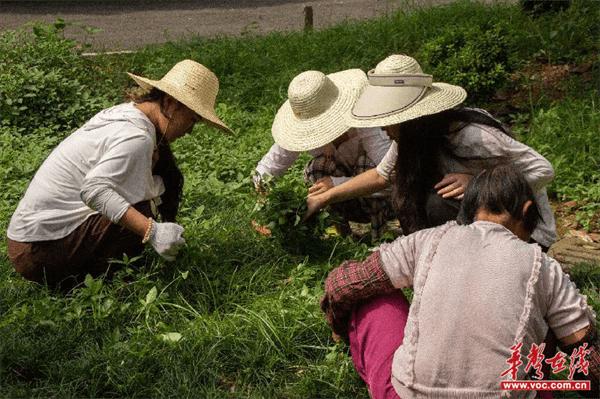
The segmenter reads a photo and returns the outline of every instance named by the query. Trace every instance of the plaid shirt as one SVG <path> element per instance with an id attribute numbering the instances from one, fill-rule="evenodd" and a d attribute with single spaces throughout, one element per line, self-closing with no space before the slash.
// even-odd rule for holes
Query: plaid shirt
<path id="1" fill-rule="evenodd" d="M 387 221 L 395 218 L 395 214 L 392 208 L 389 196 L 382 196 L 380 192 L 374 196 L 357 198 L 330 205 L 330 209 L 335 213 L 340 214 L 346 221 L 367 222 L 371 223 L 371 237 L 374 241 L 383 234 Z M 333 158 L 322 155 L 313 158 L 306 166 L 304 172 L 304 180 L 309 184 L 314 184 L 320 179 L 327 176 L 332 177 L 356 176 L 377 166 L 369 159 L 367 155 L 363 152 L 358 158 L 355 164 L 351 170 Z"/>
<path id="2" fill-rule="evenodd" d="M 321 301 L 321 308 L 325 314 L 326 320 L 334 332 L 344 338 L 347 338 L 348 324 L 353 307 L 375 296 L 387 294 L 396 290 L 381 265 L 380 252 L 376 251 L 363 261 L 345 261 L 330 273 L 325 282 L 325 294 Z"/>

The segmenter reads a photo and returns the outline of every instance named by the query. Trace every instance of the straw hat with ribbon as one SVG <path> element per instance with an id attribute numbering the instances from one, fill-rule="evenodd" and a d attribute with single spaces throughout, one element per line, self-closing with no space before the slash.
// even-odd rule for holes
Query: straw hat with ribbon
<path id="1" fill-rule="evenodd" d="M 315 149 L 325 145 L 333 141 L 351 128 L 347 121 L 352 108 L 362 89 L 367 83 L 365 73 L 359 69 L 352 69 L 326 75 L 318 71 L 307 71 L 300 74 L 293 79 L 288 88 L 288 100 L 279 108 L 272 126 L 272 134 L 275 142 L 285 149 L 292 151 L 305 151 Z"/>
<path id="2" fill-rule="evenodd" d="M 226 126 L 216 114 L 214 108 L 219 86 L 218 79 L 214 73 L 204 66 L 192 60 L 184 60 L 179 62 L 159 80 L 153 80 L 129 73 L 128 74 L 142 89 L 149 90 L 156 88 L 171 96 L 202 117 L 204 121 L 226 132 L 232 132 L 230 128 Z"/>
<path id="3" fill-rule="evenodd" d="M 462 103 L 467 95 L 465 90 L 461 87 L 444 83 L 434 83 L 432 75 L 424 74 L 416 60 L 406 55 L 391 55 L 379 63 L 374 70 L 368 72 L 368 85 L 362 93 L 353 108 L 349 122 L 354 127 L 373 127 L 393 125 L 424 116 L 441 112 L 452 108 Z"/>

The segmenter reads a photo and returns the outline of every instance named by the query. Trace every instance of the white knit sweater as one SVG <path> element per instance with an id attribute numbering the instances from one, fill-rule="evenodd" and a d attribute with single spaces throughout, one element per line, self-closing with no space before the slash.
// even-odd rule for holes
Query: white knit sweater
<path id="1" fill-rule="evenodd" d="M 92 215 L 101 213 L 116 224 L 131 205 L 160 196 L 165 190 L 161 177 L 152 175 L 152 156 L 156 143 L 155 128 L 151 121 L 131 103 L 125 103 L 103 110 L 58 145 L 39 168 L 11 219 L 7 233 L 10 239 L 22 242 L 30 242 L 60 239 L 68 235 Z"/>

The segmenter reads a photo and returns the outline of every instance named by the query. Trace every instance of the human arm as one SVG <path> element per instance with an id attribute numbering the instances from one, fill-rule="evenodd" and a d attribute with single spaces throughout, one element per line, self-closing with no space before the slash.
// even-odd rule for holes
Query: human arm
<path id="1" fill-rule="evenodd" d="M 522 173 L 534 192 L 537 192 L 551 182 L 554 177 L 553 167 L 547 159 L 530 147 L 516 140 L 499 130 L 490 126 L 478 124 L 469 124 L 449 137 L 453 153 L 460 158 L 475 160 L 480 160 L 483 168 L 490 167 L 502 163 L 512 163 Z"/>
<path id="2" fill-rule="evenodd" d="M 258 163 L 255 169 L 256 172 L 253 177 L 253 181 L 256 188 L 259 189 L 262 179 L 267 175 L 275 177 L 279 177 L 283 175 L 295 161 L 299 157 L 299 152 L 295 152 L 287 150 L 275 143 L 271 147 L 269 150 Z"/>
<path id="3" fill-rule="evenodd" d="M 545 309 L 545 318 L 549 326 L 553 331 L 559 340 L 587 327 L 588 325 L 593 324 L 595 317 L 593 309 L 587 303 L 587 298 L 580 294 L 576 286 L 570 279 L 568 275 L 563 272 L 559 263 L 548 255 L 542 253 L 542 267 L 540 271 L 540 291 L 543 296 L 543 301 Z"/>
<path id="4" fill-rule="evenodd" d="M 600 397 L 600 342 L 595 325 L 591 324 L 586 328 L 582 329 L 559 340 L 560 342 L 559 347 L 572 361 L 578 354 L 584 354 L 584 359 L 587 364 L 585 371 L 577 369 L 573 376 L 574 380 L 585 380 L 590 381 L 591 389 L 588 391 L 579 391 L 580 395 L 590 398 L 596 398 Z"/>
<path id="5" fill-rule="evenodd" d="M 131 132 L 129 135 L 117 133 L 112 141 L 106 144 L 106 148 L 98 159 L 87 172 L 83 179 L 80 191 L 80 199 L 89 207 L 110 219 L 114 223 L 118 223 L 134 202 L 143 200 L 148 191 L 147 186 L 155 184 L 151 172 L 152 164 L 153 142 L 150 137 Z M 134 215 L 134 232 L 139 233 L 135 225 L 136 218 Z"/>
<path id="6" fill-rule="evenodd" d="M 347 325 L 352 309 L 358 304 L 366 301 L 375 296 L 387 294 L 397 289 L 408 287 L 412 285 L 420 243 L 431 233 L 431 229 L 427 231 L 418 232 L 408 236 L 399 238 L 391 244 L 384 244 L 363 261 L 345 261 L 338 267 L 330 272 L 325 282 L 325 292 L 321 302 L 321 307 L 324 312 L 328 323 L 336 334 L 345 337 L 347 333 Z"/>
<path id="7" fill-rule="evenodd" d="M 434 185 L 434 189 L 437 190 L 437 194 L 444 198 L 455 198 L 460 200 L 464 197 L 464 193 L 473 175 L 462 173 L 449 173 L 444 176 L 441 181 Z"/>
<path id="8" fill-rule="evenodd" d="M 374 296 L 393 292 L 395 288 L 381 266 L 380 251 L 376 251 L 363 261 L 346 261 L 329 273 L 324 286 L 325 293 L 321 300 L 320 305 L 327 322 L 335 334 L 343 338 L 347 338 L 349 320 L 353 307 L 358 303 Z"/>
<path id="9" fill-rule="evenodd" d="M 358 144 L 358 154 L 366 153 L 367 159 L 376 164 L 379 164 L 388 151 L 392 142 L 384 131 L 380 128 L 356 128 L 355 133 L 350 140 L 354 142 L 347 147 L 341 146 L 339 150 L 342 151 L 350 147 L 355 151 Z M 352 176 L 325 176 L 317 181 L 308 192 L 314 195 L 320 194 L 336 186 L 343 184 L 352 179 Z M 365 168 L 365 165 L 360 165 L 360 167 Z M 335 154 L 335 149 L 331 152 Z"/>
<path id="10" fill-rule="evenodd" d="M 179 250 L 186 242 L 182 236 L 184 231 L 183 227 L 175 223 L 159 223 L 150 218 L 148 218 L 138 211 L 133 207 L 129 207 L 119 221 L 119 225 L 123 226 L 141 237 L 142 242 L 149 242 L 156 252 L 167 261 L 174 261 Z"/>
<path id="11" fill-rule="evenodd" d="M 398 154 L 396 141 L 392 143 L 381 161 L 376 168 L 371 169 L 358 175 L 339 185 L 332 186 L 329 189 L 318 186 L 314 186 L 309 189 L 309 195 L 307 199 L 307 212 L 304 219 L 307 219 L 324 207 L 330 204 L 339 202 L 358 197 L 367 196 L 382 190 L 388 186 Z"/>
<path id="12" fill-rule="evenodd" d="M 589 364 L 588 373 L 581 372 L 575 373 L 574 378 L 582 380 L 590 380 L 592 384 L 592 391 L 580 391 L 583 396 L 590 397 L 598 397 L 600 376 L 600 349 L 595 322 L 595 313 L 587 303 L 586 297 L 580 294 L 574 283 L 570 281 L 568 275 L 564 274 L 557 261 L 543 254 L 543 261 L 546 267 L 542 268 L 540 277 L 541 281 L 541 288 L 545 294 L 544 299 L 547 305 L 546 314 L 546 319 L 550 327 L 559 340 L 559 347 L 569 357 L 574 355 L 578 349 L 585 347 L 588 352 L 584 358 Z"/>
<path id="13" fill-rule="evenodd" d="M 304 218 L 308 218 L 324 207 L 330 204 L 339 202 L 358 197 L 366 196 L 382 190 L 388 186 L 388 182 L 383 177 L 378 174 L 376 169 L 374 168 L 365 172 L 350 179 L 344 183 L 338 186 L 334 186 L 328 190 L 324 191 L 318 191 L 314 186 L 309 189 L 309 195 L 307 199 L 307 212 Z"/>
<path id="14" fill-rule="evenodd" d="M 120 225 L 135 233 L 137 235 L 142 239 L 144 236 L 148 227 L 148 218 L 132 206 L 129 206 L 126 211 L 120 219 L 118 223 Z"/>
<path id="15" fill-rule="evenodd" d="M 449 138 L 452 149 L 452 153 L 460 159 L 479 162 L 482 168 L 490 167 L 502 163 L 512 163 L 517 169 L 521 171 L 534 192 L 538 192 L 554 178 L 554 172 L 552 166 L 544 157 L 528 146 L 510 137 L 498 129 L 486 125 L 476 124 L 469 124 L 453 134 Z M 461 199 L 473 175 L 465 173 L 447 173 L 434 187 L 443 198 L 452 198 Z"/>

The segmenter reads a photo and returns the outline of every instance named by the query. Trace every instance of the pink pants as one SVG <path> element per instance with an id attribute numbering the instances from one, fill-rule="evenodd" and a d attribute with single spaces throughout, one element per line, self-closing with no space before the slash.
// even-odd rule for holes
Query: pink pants
<path id="1" fill-rule="evenodd" d="M 393 355 L 402 342 L 406 323 L 409 311 L 409 303 L 400 290 L 391 294 L 377 297 L 365 304 L 354 309 L 351 318 L 349 328 L 349 336 L 351 356 L 356 370 L 367 386 L 372 399 L 395 399 L 399 398 L 391 383 L 391 372 Z M 539 391 L 537 398 L 552 399 L 552 393 L 547 391 Z"/>
<path id="2" fill-rule="evenodd" d="M 360 376 L 364 380 L 373 399 L 395 399 L 399 398 L 391 383 L 391 372 L 393 355 L 402 342 L 410 305 L 400 290 L 399 290 L 397 293 L 377 297 L 365 304 L 354 309 L 350 322 L 349 331 L 350 350 L 355 368 Z"/>

